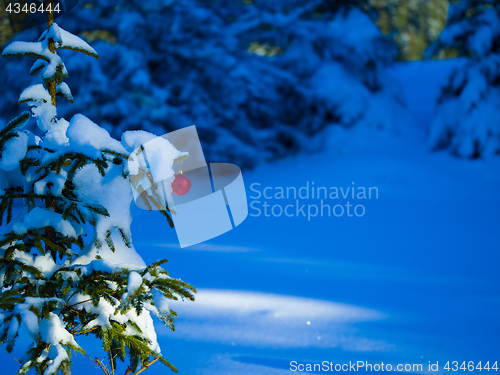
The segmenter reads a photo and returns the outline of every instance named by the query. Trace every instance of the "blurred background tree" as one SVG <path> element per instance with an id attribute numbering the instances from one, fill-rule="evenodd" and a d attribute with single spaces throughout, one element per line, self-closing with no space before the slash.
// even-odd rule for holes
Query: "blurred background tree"
<path id="1" fill-rule="evenodd" d="M 436 40 L 446 23 L 449 5 L 449 0 L 370 0 L 370 5 L 377 11 L 378 15 L 377 23 L 381 30 L 385 34 L 392 34 L 399 47 L 401 60 L 418 60 L 424 58 L 424 53 L 429 44 Z M 453 57 L 457 54 L 450 50 L 443 50 L 439 58 Z"/>
<path id="2" fill-rule="evenodd" d="M 7 15 L 3 6 L 0 6 L 0 45 L 4 45 L 13 35 L 9 22 Z"/>
<path id="3" fill-rule="evenodd" d="M 462 0 L 451 4 L 448 23 L 437 41 L 428 50 L 429 56 L 438 54 L 445 48 L 453 48 L 462 56 L 467 56 L 466 65 L 455 68 L 451 73 L 446 84 L 442 89 L 435 115 L 430 128 L 429 145 L 432 149 L 447 149 L 454 155 L 467 158 L 482 158 L 500 154 L 500 124 L 498 120 L 500 111 L 500 0 Z"/>

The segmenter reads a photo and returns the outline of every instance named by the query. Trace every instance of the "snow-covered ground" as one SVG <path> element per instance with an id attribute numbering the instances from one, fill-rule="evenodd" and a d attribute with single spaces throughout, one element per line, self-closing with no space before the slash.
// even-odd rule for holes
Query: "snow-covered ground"
<path id="1" fill-rule="evenodd" d="M 305 363 L 364 361 L 374 364 L 423 364 L 424 370 L 438 361 L 441 374 L 446 361 L 500 362 L 500 324 L 497 317 L 500 304 L 500 231 L 500 160 L 460 161 L 444 153 L 430 153 L 425 146 L 426 127 L 432 116 L 433 105 L 452 62 L 402 63 L 393 71 L 402 81 L 415 122 L 404 120 L 398 135 L 372 130 L 331 130 L 328 140 L 330 147 L 323 153 L 289 159 L 266 165 L 243 175 L 250 204 L 262 210 L 267 200 L 269 217 L 251 207 L 247 220 L 234 230 L 209 242 L 186 249 L 179 248 L 175 234 L 159 214 L 136 209 L 132 230 L 135 246 L 148 263 L 161 257 L 170 259 L 168 269 L 173 277 L 179 277 L 199 287 L 197 302 L 178 302 L 171 305 L 179 313 L 176 332 L 170 332 L 159 323 L 157 329 L 163 354 L 184 374 L 290 374 L 290 361 Z M 316 187 L 339 188 L 340 199 L 323 199 L 328 205 L 364 205 L 365 215 L 326 216 L 307 217 L 308 205 L 321 207 L 320 199 L 258 199 L 255 190 L 273 195 L 286 188 Z M 358 195 L 361 187 L 372 188 L 372 199 L 352 199 L 351 189 L 344 200 L 341 193 L 354 186 Z M 89 374 L 90 360 L 78 355 L 73 374 Z M 286 211 L 293 217 L 271 215 L 271 206 L 293 206 Z M 4 351 L 0 356 L 8 369 L 16 369 L 16 362 Z M 147 374 L 165 374 L 171 371 L 156 363 Z M 304 206 L 304 215 L 297 216 L 297 206 Z M 89 350 L 91 356 L 100 355 L 98 351 Z"/>
<path id="2" fill-rule="evenodd" d="M 151 222 L 146 213 L 138 213 L 149 226 L 137 225 L 135 241 L 150 261 L 161 255 L 170 259 L 172 275 L 182 277 L 200 288 L 198 303 L 175 304 L 180 316 L 175 334 L 159 328 L 164 351 L 184 374 L 268 374 L 289 372 L 290 362 L 317 363 L 326 360 L 336 363 L 361 360 L 373 363 L 440 363 L 442 368 L 446 361 L 497 361 L 500 353 L 499 325 L 496 312 L 500 304 L 498 225 L 500 221 L 500 164 L 498 160 L 472 161 L 457 160 L 445 153 L 429 153 L 424 146 L 426 122 L 432 117 L 433 104 L 439 92 L 436 81 L 445 79 L 450 62 L 406 63 L 394 70 L 406 88 L 407 98 L 417 124 L 401 124 L 402 134 L 396 137 L 385 133 L 358 130 L 331 132 L 331 150 L 321 154 L 299 157 L 268 165 L 244 175 L 250 202 L 260 209 L 266 200 L 270 206 L 293 204 L 288 213 L 296 215 L 296 202 L 292 199 L 251 199 L 258 195 L 249 186 L 261 192 L 269 186 L 268 196 L 279 192 L 278 187 L 324 186 L 331 187 L 378 187 L 379 199 L 350 201 L 367 207 L 364 217 L 323 217 L 279 217 L 251 216 L 237 229 L 209 243 L 182 250 L 175 245 L 175 233 L 161 231 L 162 222 Z M 299 205 L 313 205 L 322 205 L 317 199 L 301 199 Z M 332 206 L 347 203 L 342 199 L 323 201 Z M 250 216 L 258 212 L 251 208 Z"/>

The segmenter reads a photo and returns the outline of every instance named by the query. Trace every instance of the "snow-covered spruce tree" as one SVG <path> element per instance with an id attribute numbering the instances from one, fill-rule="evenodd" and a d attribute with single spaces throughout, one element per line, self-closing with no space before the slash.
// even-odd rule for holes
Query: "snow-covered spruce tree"
<path id="1" fill-rule="evenodd" d="M 432 149 L 447 149 L 455 155 L 467 158 L 476 158 L 500 154 L 500 73 L 500 0 L 462 0 L 450 6 L 448 24 L 441 34 L 438 42 L 430 50 L 430 54 L 437 54 L 441 48 L 454 48 L 463 56 L 467 56 L 467 63 L 453 71 L 447 84 L 443 89 L 437 105 L 436 115 L 430 129 L 429 144 Z"/>
<path id="2" fill-rule="evenodd" d="M 68 72 L 57 51 L 65 48 L 98 58 L 95 50 L 82 40 L 59 27 L 53 20 L 52 14 L 48 13 L 48 27 L 36 43 L 15 41 L 3 50 L 3 56 L 32 56 L 37 58 L 30 74 L 40 74 L 42 83 L 27 88 L 20 96 L 20 101 L 29 104 L 43 138 L 22 130 L 32 116 L 28 111 L 9 122 L 0 132 L 0 220 L 4 221 L 0 242 L 0 341 L 10 353 L 20 332 L 24 330 L 32 341 L 21 361 L 21 375 L 33 369 L 39 374 L 47 375 L 59 373 L 70 374 L 72 352 L 86 353 L 78 343 L 78 337 L 91 335 L 99 339 L 111 363 L 105 364 L 99 357 L 92 360 L 107 374 L 115 374 L 118 360 L 130 359 L 126 374 L 140 373 L 158 360 L 177 371 L 160 353 L 151 314 L 173 329 L 174 312 L 168 308 L 168 300 L 180 297 L 193 300 L 194 288 L 181 280 L 172 278 L 161 266 L 165 261 L 161 260 L 147 266 L 135 251 L 131 242 L 130 223 L 130 206 L 133 198 L 127 161 L 131 153 L 155 136 L 144 132 L 126 132 L 120 143 L 85 116 L 78 114 L 69 121 L 57 117 L 56 99 L 59 95 L 73 102 L 69 87 L 63 81 Z M 172 166 L 175 160 L 186 155 L 176 150 L 168 141 L 162 139 L 163 175 L 173 175 Z M 169 218 L 168 206 L 160 211 Z"/>

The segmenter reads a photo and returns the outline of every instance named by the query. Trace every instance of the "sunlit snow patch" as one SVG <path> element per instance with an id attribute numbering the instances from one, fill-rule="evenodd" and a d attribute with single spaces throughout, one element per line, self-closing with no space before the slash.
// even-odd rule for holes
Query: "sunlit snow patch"
<path id="1" fill-rule="evenodd" d="M 233 345 L 292 348 L 308 347 L 339 348 L 352 351 L 388 351 L 391 346 L 383 341 L 357 336 L 354 324 L 379 320 L 385 318 L 384 314 L 374 310 L 336 302 L 306 298 L 248 291 L 216 290 L 205 289 L 198 292 L 195 303 L 185 302 L 173 302 L 170 307 L 179 313 L 176 333 L 173 337 Z M 158 334 L 168 334 L 168 330 L 160 328 Z"/>

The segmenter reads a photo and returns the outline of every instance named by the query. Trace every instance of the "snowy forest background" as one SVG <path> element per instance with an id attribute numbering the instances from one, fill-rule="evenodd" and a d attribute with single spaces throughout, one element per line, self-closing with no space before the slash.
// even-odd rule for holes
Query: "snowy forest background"
<path id="1" fill-rule="evenodd" d="M 289 360 L 308 362 L 362 360 L 397 363 L 419 363 L 457 361 L 493 362 L 499 359 L 500 329 L 496 312 L 500 305 L 498 225 L 500 221 L 500 0 L 407 0 L 298 1 L 294 0 L 150 0 L 81 0 L 78 7 L 56 21 L 66 29 L 88 41 L 101 57 L 97 60 L 61 52 L 70 73 L 68 81 L 76 101 L 58 106 L 59 114 L 67 119 L 80 112 L 119 138 L 125 130 L 142 129 L 159 134 L 196 124 L 208 162 L 232 162 L 248 170 L 244 177 L 247 190 L 254 181 L 264 186 L 302 186 L 314 180 L 318 186 L 377 185 L 381 199 L 367 204 L 367 215 L 360 220 L 319 218 L 311 223 L 300 218 L 249 217 L 243 227 L 190 250 L 177 249 L 175 233 L 165 234 L 162 225 L 138 209 L 134 220 L 136 248 L 148 262 L 167 256 L 174 272 L 200 289 L 198 305 L 175 307 L 180 315 L 177 333 L 158 328 L 162 349 L 183 374 L 279 374 L 287 372 Z M 33 62 L 25 60 L 0 61 L 0 128 L 19 113 L 18 94 L 33 81 L 27 74 Z M 10 40 L 37 40 L 43 26 L 11 36 L 5 21 L 0 30 L 2 50 Z M 1 359 L 15 374 L 16 362 L 4 351 Z M 74 373 L 82 373 L 88 361 L 79 357 Z M 148 371 L 157 375 L 167 370 L 153 367 Z"/>
<path id="2" fill-rule="evenodd" d="M 476 2 L 463 2 L 452 10 L 449 27 L 438 39 L 448 8 L 446 2 L 432 1 L 406 3 L 367 1 L 312 1 L 307 3 L 292 1 L 231 2 L 217 1 L 82 1 L 78 9 L 61 18 L 69 30 L 84 37 L 101 55 L 100 62 L 68 55 L 68 64 L 73 66 L 70 84 L 78 101 L 64 105 L 58 111 L 65 117 L 84 112 L 116 136 L 128 129 L 143 129 L 163 134 L 195 123 L 211 160 L 220 161 L 228 158 L 247 168 L 300 151 L 314 151 L 323 148 L 323 130 L 332 126 L 347 128 L 355 126 L 377 128 L 395 132 L 407 107 L 400 83 L 387 70 L 398 59 L 414 59 L 426 53 L 428 57 L 475 56 L 461 77 L 454 76 L 437 103 L 436 121 L 429 126 L 431 148 L 446 148 L 460 156 L 471 158 L 499 153 L 498 126 L 493 123 L 478 124 L 478 115 L 493 110 L 489 119 L 494 118 L 495 88 L 497 80 L 496 39 L 498 28 L 495 8 L 487 9 L 462 22 L 463 15 Z M 6 62 L 0 76 L 1 87 L 9 87 L 0 104 L 1 121 L 5 122 L 17 109 L 17 91 L 28 84 L 30 78 L 23 74 L 30 63 Z M 29 39 L 40 31 L 35 28 L 14 37 Z M 462 100 L 468 103 L 458 106 L 467 113 L 457 113 L 453 108 Z M 473 109 L 479 99 L 484 108 Z M 432 41 L 431 49 L 424 49 Z"/>

